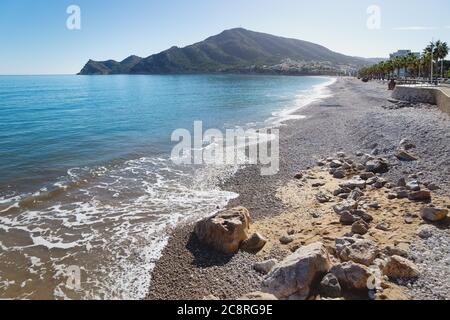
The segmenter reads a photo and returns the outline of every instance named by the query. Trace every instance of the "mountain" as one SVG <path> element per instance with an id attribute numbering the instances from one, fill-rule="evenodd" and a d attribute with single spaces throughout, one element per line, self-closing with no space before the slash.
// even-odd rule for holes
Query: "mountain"
<path id="1" fill-rule="evenodd" d="M 110 60 L 101 62 L 90 60 L 78 74 L 83 75 L 134 74 L 171 74 L 194 73 L 218 73 L 222 72 L 304 74 L 322 74 L 351 71 L 373 63 L 366 59 L 348 56 L 334 52 L 322 46 L 313 43 L 300 40 L 292 39 L 237 28 L 222 32 L 203 41 L 183 48 L 174 47 L 146 58 L 131 56 L 120 62 Z"/>

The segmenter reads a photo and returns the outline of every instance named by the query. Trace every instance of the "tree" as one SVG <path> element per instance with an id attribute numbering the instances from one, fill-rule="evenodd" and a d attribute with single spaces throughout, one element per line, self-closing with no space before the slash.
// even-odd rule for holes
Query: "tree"
<path id="1" fill-rule="evenodd" d="M 434 44 L 436 45 L 435 52 L 436 58 L 441 60 L 441 78 L 445 77 L 444 76 L 444 60 L 447 56 L 449 53 L 449 48 L 446 42 L 443 42 L 439 40 Z"/>

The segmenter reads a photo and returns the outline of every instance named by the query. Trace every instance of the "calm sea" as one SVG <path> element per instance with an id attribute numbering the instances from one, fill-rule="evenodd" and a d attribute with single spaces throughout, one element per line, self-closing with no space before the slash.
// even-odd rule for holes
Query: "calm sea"
<path id="1" fill-rule="evenodd" d="M 181 76 L 0 76 L 0 298 L 52 299 L 57 298 L 90 299 L 111 298 L 139 299 L 146 296 L 151 277 L 151 271 L 167 241 L 167 230 L 185 219 L 196 219 L 211 213 L 237 195 L 217 188 L 218 183 L 237 168 L 177 167 L 170 160 L 170 152 L 174 145 L 170 140 L 172 131 L 181 127 L 192 131 L 194 121 L 202 120 L 204 128 L 231 129 L 236 127 L 257 128 L 275 125 L 294 117 L 291 113 L 322 95 L 324 86 L 333 80 L 322 77 L 249 76 L 240 75 L 185 75 Z M 67 289 L 67 271 L 81 270 L 81 287 Z"/>

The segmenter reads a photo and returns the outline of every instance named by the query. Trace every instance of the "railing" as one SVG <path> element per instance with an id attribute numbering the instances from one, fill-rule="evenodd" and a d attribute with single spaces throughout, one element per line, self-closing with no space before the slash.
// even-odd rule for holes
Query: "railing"
<path id="1" fill-rule="evenodd" d="M 396 81 L 397 85 L 411 86 L 420 87 L 428 87 L 447 86 L 448 84 L 448 79 L 445 79 L 439 78 L 432 81 L 428 79 L 397 79 Z"/>

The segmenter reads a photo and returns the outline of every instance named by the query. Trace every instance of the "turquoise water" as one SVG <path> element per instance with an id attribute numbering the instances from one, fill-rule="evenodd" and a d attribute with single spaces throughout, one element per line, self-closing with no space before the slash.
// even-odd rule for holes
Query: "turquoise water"
<path id="1" fill-rule="evenodd" d="M 218 189 L 218 181 L 235 171 L 206 167 L 176 167 L 168 158 L 174 144 L 170 141 L 171 133 L 180 127 L 193 131 L 193 121 L 203 120 L 204 128 L 232 129 L 239 125 L 245 128 L 271 126 L 292 117 L 291 112 L 323 94 L 320 87 L 331 79 L 318 77 L 253 76 L 242 75 L 185 75 L 173 76 L 0 76 L 0 249 L 0 298 L 143 298 L 147 292 L 151 270 L 167 240 L 167 229 L 186 219 L 202 217 L 222 206 L 237 195 Z M 64 287 L 65 269 L 74 264 L 85 272 L 82 291 L 71 291 Z"/>

